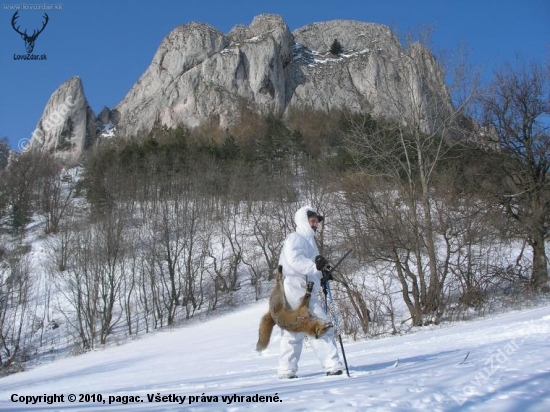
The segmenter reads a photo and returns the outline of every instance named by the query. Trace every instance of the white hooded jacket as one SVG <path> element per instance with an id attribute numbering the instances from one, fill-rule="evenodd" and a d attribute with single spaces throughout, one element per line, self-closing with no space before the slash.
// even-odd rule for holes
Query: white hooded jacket
<path id="1" fill-rule="evenodd" d="M 294 220 L 296 225 L 296 231 L 288 236 L 285 240 L 278 264 L 282 265 L 284 278 L 284 288 L 286 297 L 289 303 L 292 307 L 296 307 L 306 291 L 306 285 L 308 281 L 313 281 L 314 285 L 312 293 L 312 298 L 316 296 L 319 290 L 322 273 L 316 269 L 314 261 L 319 252 L 315 242 L 315 233 L 309 224 L 307 213 L 309 211 L 316 211 L 311 206 L 306 206 L 299 209 L 295 214 Z"/>
<path id="2" fill-rule="evenodd" d="M 298 210 L 295 215 L 296 232 L 289 235 L 286 239 L 280 256 L 279 263 L 283 268 L 285 297 L 292 309 L 298 307 L 306 291 L 306 285 L 308 281 L 313 281 L 314 285 L 308 309 L 313 316 L 326 321 L 330 320 L 317 296 L 320 288 L 321 272 L 317 270 L 313 259 L 319 254 L 315 241 L 315 233 L 308 223 L 307 210 L 316 211 L 308 205 Z M 298 369 L 298 362 L 301 356 L 302 344 L 305 334 L 283 330 L 280 343 L 280 349 L 278 373 L 280 377 L 290 377 L 295 376 Z M 334 372 L 342 369 L 334 339 L 333 329 L 331 327 L 326 333 L 318 339 L 311 339 L 310 344 L 320 361 L 325 372 Z"/>

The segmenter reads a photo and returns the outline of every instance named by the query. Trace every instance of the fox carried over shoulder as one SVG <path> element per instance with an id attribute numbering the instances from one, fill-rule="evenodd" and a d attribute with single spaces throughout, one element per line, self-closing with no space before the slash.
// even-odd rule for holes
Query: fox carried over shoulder
<path id="1" fill-rule="evenodd" d="M 287 303 L 283 291 L 283 283 L 282 266 L 279 266 L 276 275 L 276 283 L 269 300 L 269 311 L 262 318 L 260 322 L 258 343 L 257 341 L 256 349 L 259 353 L 268 347 L 274 325 L 277 325 L 283 329 L 293 332 L 304 332 L 307 334 L 318 338 L 327 332 L 328 328 L 332 327 L 332 323 L 323 321 L 312 316 L 309 312 L 308 307 L 314 282 L 308 282 L 306 292 L 302 299 L 300 304 L 296 309 L 292 310 Z"/>

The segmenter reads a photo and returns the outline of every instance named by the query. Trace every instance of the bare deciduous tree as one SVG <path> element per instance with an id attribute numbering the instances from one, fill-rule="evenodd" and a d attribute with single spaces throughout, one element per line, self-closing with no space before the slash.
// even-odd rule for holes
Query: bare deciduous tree
<path id="1" fill-rule="evenodd" d="M 403 285 L 403 296 L 412 313 L 415 324 L 420 322 L 419 314 L 433 314 L 436 321 L 442 314 L 443 283 L 447 274 L 437 255 L 437 220 L 434 215 L 433 180 L 439 166 L 456 137 L 467 105 L 472 99 L 465 99 L 455 108 L 451 103 L 450 96 L 443 77 L 444 72 L 432 54 L 419 43 L 411 43 L 401 57 L 403 72 L 396 75 L 396 83 L 383 98 L 392 115 L 374 120 L 369 115 L 350 117 L 345 135 L 346 140 L 358 165 L 366 176 L 374 176 L 384 185 L 390 186 L 394 191 L 393 196 L 377 183 L 378 188 L 386 192 L 385 200 L 393 203 L 393 211 L 387 209 L 374 194 L 366 200 L 378 213 L 378 230 L 384 230 L 389 241 L 381 239 L 392 251 L 396 271 Z M 401 117 L 394 117 L 397 112 Z"/>
<path id="2" fill-rule="evenodd" d="M 494 147 L 491 166 L 500 172 L 501 178 L 493 184 L 486 186 L 502 205 L 517 224 L 519 236 L 524 237 L 533 251 L 532 279 L 533 285 L 540 286 L 548 282 L 548 260 L 545 249 L 545 243 L 550 231 L 550 125 L 550 68 L 537 63 L 524 63 L 517 61 L 517 68 L 508 65 L 496 71 L 494 79 L 480 95 L 481 122 L 490 132 L 490 141 L 483 147 L 489 154 Z"/>
<path id="3" fill-rule="evenodd" d="M 39 172 L 36 183 L 37 199 L 37 210 L 45 218 L 45 226 L 44 230 L 46 234 L 58 232 L 60 223 L 68 209 L 72 200 L 75 190 L 75 185 L 72 175 L 61 167 L 52 155 L 42 154 L 36 160 L 38 163 Z"/>
<path id="4" fill-rule="evenodd" d="M 111 210 L 111 212 L 96 224 L 81 228 L 74 234 L 71 247 L 71 256 L 65 272 L 55 274 L 55 280 L 57 288 L 65 297 L 72 310 L 60 308 L 68 322 L 79 338 L 83 349 L 87 350 L 94 348 L 96 344 L 105 344 L 114 327 L 118 324 L 123 314 L 119 306 L 121 290 L 125 273 L 124 214 L 119 210 Z"/>
<path id="5" fill-rule="evenodd" d="M 9 373 L 13 370 L 13 366 L 24 360 L 26 348 L 26 337 L 30 332 L 29 310 L 32 301 L 33 287 L 30 266 L 28 258 L 12 254 L 7 260 L 0 260 L 0 374 Z"/>

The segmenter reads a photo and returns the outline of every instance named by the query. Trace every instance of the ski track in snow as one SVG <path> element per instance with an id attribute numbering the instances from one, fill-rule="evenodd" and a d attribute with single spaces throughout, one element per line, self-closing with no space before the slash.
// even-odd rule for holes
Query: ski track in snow
<path id="1" fill-rule="evenodd" d="M 306 345 L 302 353 L 298 380 L 278 380 L 276 373 L 278 355 L 279 331 L 275 329 L 270 346 L 261 356 L 254 351 L 259 321 L 267 306 L 266 300 L 201 324 L 151 334 L 121 346 L 104 349 L 38 366 L 32 370 L 0 379 L 0 410 L 100 411 L 237 411 L 246 410 L 269 411 L 497 411 L 550 411 L 550 306 L 499 315 L 495 317 L 422 329 L 412 334 L 389 338 L 356 342 L 343 341 L 351 375 L 325 377 L 312 350 Z M 70 403 L 67 399 L 68 394 L 101 394 L 105 400 L 109 396 L 140 396 L 143 402 L 126 404 Z M 190 396 L 219 396 L 218 402 L 172 403 L 147 402 L 147 394 Z M 11 395 L 32 396 L 65 394 L 65 403 L 28 405 L 10 400 Z M 275 403 L 249 402 L 225 403 L 220 396 L 233 394 L 247 396 L 259 395 L 278 396 L 281 402 Z M 460 364 L 469 351 L 468 360 Z"/>

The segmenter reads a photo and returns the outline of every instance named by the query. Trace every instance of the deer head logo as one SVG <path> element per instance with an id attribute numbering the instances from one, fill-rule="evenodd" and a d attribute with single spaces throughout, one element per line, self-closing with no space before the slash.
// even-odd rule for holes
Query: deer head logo
<path id="1" fill-rule="evenodd" d="M 23 32 L 19 31 L 19 26 L 17 27 L 15 26 L 16 20 L 19 16 L 18 15 L 18 11 L 16 11 L 12 18 L 11 24 L 15 31 L 20 34 L 25 42 L 25 46 L 28 54 L 33 52 L 35 42 L 39 34 L 43 31 L 47 24 L 49 20 L 49 18 L 47 14 L 44 15 L 45 20 L 43 26 L 40 30 L 34 30 L 32 35 L 30 37 L 27 33 L 27 29 Z"/>

